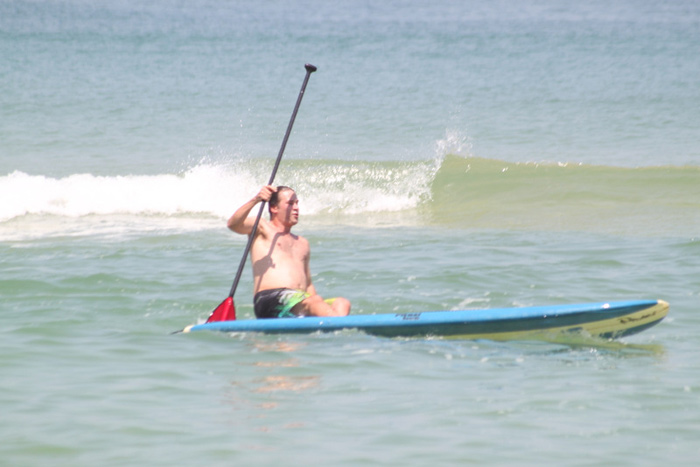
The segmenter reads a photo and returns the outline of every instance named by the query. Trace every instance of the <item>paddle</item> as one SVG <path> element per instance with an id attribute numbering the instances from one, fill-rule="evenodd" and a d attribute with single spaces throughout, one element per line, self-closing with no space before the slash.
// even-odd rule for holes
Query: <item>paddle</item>
<path id="1" fill-rule="evenodd" d="M 212 312 L 206 322 L 223 321 L 236 320 L 235 306 L 233 300 L 234 295 L 241 277 L 253 241 L 261 218 L 264 210 L 265 202 L 262 202 L 246 246 L 228 297 Z M 309 64 L 305 64 L 306 74 L 300 91 L 278 155 L 272 172 L 269 180 L 268 185 L 272 184 L 279 166 L 295 120 L 307 84 L 311 74 L 317 70 L 316 66 Z"/>

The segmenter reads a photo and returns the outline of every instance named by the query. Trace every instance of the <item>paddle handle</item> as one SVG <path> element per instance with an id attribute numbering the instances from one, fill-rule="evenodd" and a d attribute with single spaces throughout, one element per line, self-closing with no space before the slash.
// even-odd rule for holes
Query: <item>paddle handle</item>
<path id="1" fill-rule="evenodd" d="M 268 185 L 272 185 L 278 169 L 289 138 L 299 108 L 308 82 L 311 74 L 317 70 L 316 66 L 309 64 L 305 64 L 306 74 L 292 114 L 281 146 L 272 172 L 269 180 Z M 233 297 L 237 288 L 239 282 L 258 227 L 259 223 L 264 211 L 265 203 L 263 200 L 260 207 L 254 224 L 246 245 L 246 246 L 228 297 Z"/>
<path id="2" fill-rule="evenodd" d="M 306 74 L 300 91 L 292 114 L 280 149 L 272 172 L 268 184 L 269 186 L 273 183 L 289 138 L 300 105 L 308 82 L 311 74 L 317 70 L 316 66 L 309 64 L 305 64 Z M 258 219 L 261 218 L 259 214 Z M 253 233 L 256 232 L 254 228 Z"/>

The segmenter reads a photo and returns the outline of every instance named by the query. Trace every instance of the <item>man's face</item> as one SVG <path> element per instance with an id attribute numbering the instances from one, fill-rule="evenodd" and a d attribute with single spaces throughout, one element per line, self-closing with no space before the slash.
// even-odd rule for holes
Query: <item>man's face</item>
<path id="1" fill-rule="evenodd" d="M 285 190 L 279 193 L 278 198 L 279 201 L 276 207 L 272 208 L 272 212 L 276 214 L 277 218 L 286 224 L 294 225 L 298 223 L 299 209 L 299 202 L 296 193 L 291 190 Z"/>

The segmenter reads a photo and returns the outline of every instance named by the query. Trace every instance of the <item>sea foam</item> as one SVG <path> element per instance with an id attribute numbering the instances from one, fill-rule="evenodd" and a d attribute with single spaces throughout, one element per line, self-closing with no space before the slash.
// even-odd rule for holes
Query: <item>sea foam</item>
<path id="1" fill-rule="evenodd" d="M 104 176 L 86 173 L 57 178 L 15 171 L 0 178 L 0 225 L 7 229 L 10 223 L 21 230 L 21 224 L 42 219 L 55 225 L 55 229 L 41 228 L 44 233 L 65 233 L 67 222 L 79 230 L 92 231 L 99 223 L 100 229 L 119 218 L 120 229 L 149 230 L 161 225 L 177 226 L 184 230 L 201 229 L 203 225 L 221 225 L 237 208 L 255 195 L 261 186 L 268 182 L 270 163 L 255 161 L 220 162 L 201 161 L 178 174 Z M 392 162 L 289 160 L 273 184 L 291 185 L 299 194 L 301 216 L 374 214 L 414 209 L 430 197 L 430 185 L 436 171 L 433 162 Z"/>

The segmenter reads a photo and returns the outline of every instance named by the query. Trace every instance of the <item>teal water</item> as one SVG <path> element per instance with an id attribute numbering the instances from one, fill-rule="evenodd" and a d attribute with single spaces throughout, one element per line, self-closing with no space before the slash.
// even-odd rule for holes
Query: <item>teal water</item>
<path id="1" fill-rule="evenodd" d="M 700 7 L 694 2 L 447 2 L 248 2 L 174 1 L 98 3 L 75 1 L 0 2 L 0 392 L 2 465 L 265 465 L 273 463 L 351 465 L 543 465 L 694 465 L 698 457 L 700 369 L 697 356 L 700 283 L 700 82 Z M 314 282 L 321 294 L 348 296 L 357 314 L 538 305 L 646 298 L 664 299 L 672 305 L 669 317 L 656 327 L 617 342 L 583 340 L 567 343 L 380 339 L 355 332 L 305 336 L 169 334 L 204 318 L 228 293 L 245 241 L 225 230 L 225 219 L 268 178 L 308 62 L 320 67 L 311 79 L 276 181 L 297 187 L 303 216 L 296 230 L 311 241 Z M 239 318 L 252 318 L 251 276 L 246 271 L 236 295 Z"/>

